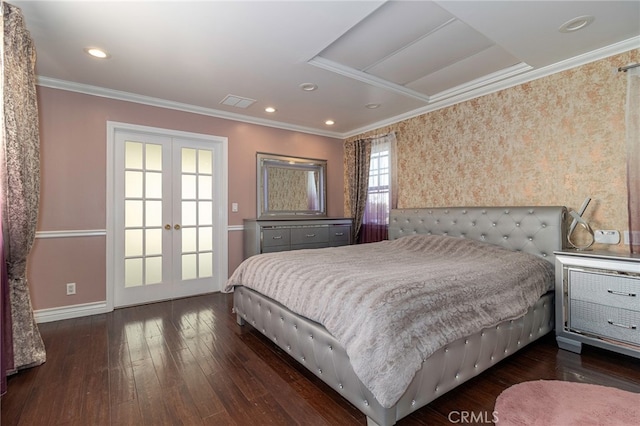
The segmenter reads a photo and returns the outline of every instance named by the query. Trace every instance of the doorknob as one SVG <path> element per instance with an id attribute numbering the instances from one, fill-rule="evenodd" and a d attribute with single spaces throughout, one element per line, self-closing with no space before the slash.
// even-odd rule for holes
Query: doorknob
<path id="1" fill-rule="evenodd" d="M 171 225 L 169 224 L 167 224 L 163 227 L 167 230 L 170 230 L 171 229 Z"/>
<path id="2" fill-rule="evenodd" d="M 182 227 L 178 224 L 175 224 L 174 227 L 175 230 L 180 230 L 181 228 Z"/>

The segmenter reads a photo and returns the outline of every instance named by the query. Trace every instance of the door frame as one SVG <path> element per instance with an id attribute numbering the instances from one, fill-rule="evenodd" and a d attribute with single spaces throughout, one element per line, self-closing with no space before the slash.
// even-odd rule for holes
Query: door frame
<path id="1" fill-rule="evenodd" d="M 214 251 L 218 253 L 220 267 L 214 273 L 214 282 L 218 284 L 210 292 L 220 291 L 228 277 L 228 138 L 219 136 L 181 131 L 112 121 L 107 121 L 107 146 L 106 152 L 107 156 L 106 221 L 106 307 L 108 312 L 114 309 L 115 275 L 115 255 L 116 247 L 115 243 L 116 219 L 114 210 L 116 193 L 115 188 L 115 177 L 116 169 L 115 153 L 116 131 L 122 131 L 161 136 L 180 139 L 192 139 L 221 145 L 221 179 L 217 216 L 218 220 L 214 222 L 214 227 L 220 230 L 220 238 L 214 242 Z"/>

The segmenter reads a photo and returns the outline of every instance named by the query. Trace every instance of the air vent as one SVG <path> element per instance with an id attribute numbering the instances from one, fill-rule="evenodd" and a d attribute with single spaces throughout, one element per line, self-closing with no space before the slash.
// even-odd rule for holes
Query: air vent
<path id="1" fill-rule="evenodd" d="M 247 108 L 257 101 L 256 100 L 233 95 L 227 95 L 220 103 L 220 104 L 244 109 Z"/>

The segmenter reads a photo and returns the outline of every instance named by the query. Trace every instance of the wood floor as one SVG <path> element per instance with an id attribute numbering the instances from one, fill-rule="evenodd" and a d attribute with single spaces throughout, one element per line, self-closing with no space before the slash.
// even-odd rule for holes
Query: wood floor
<path id="1" fill-rule="evenodd" d="M 364 425 L 366 417 L 250 327 L 239 327 L 231 313 L 231 295 L 214 294 L 118 310 L 107 314 L 42 324 L 40 328 L 47 350 L 47 361 L 44 365 L 21 372 L 9 378 L 8 392 L 1 400 L 2 425 L 231 425 Z M 548 335 L 401 421 L 399 425 L 432 425 L 451 424 L 447 416 L 454 411 L 487 412 L 490 420 L 496 397 L 510 385 L 527 380 L 556 379 L 600 384 L 640 392 L 640 360 L 588 347 L 579 355 L 557 349 L 553 336 Z"/>

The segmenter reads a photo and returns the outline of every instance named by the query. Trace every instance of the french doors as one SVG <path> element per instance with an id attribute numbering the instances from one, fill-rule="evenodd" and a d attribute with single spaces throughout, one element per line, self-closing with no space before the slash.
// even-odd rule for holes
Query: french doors
<path id="1" fill-rule="evenodd" d="M 113 195 L 112 228 L 113 254 L 113 299 L 115 307 L 188 296 L 220 290 L 227 277 L 226 139 L 164 130 L 115 125 L 113 132 Z"/>

